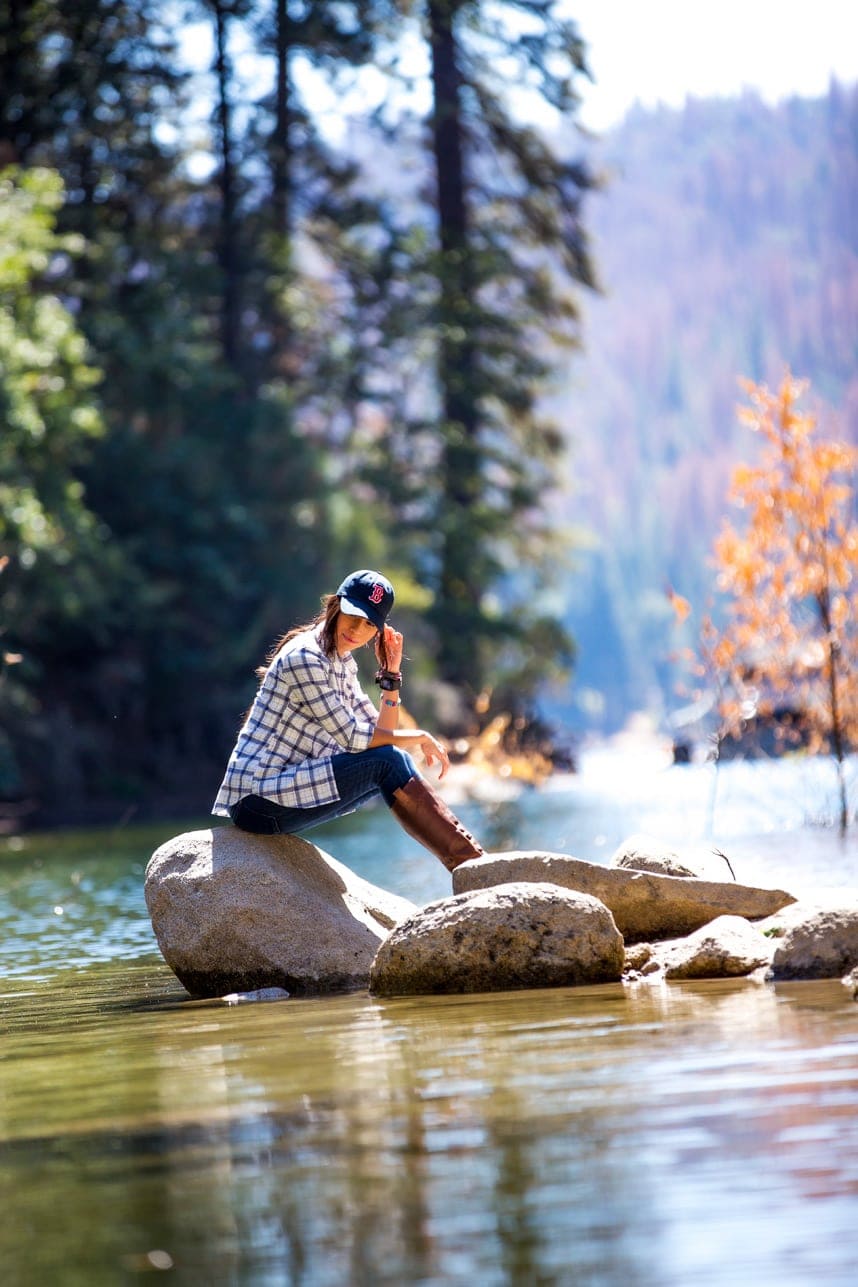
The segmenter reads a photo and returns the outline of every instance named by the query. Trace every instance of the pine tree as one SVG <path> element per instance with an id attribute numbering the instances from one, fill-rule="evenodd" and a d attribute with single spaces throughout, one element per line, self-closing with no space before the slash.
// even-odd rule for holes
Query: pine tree
<path id="1" fill-rule="evenodd" d="M 257 381 L 279 405 L 284 418 L 283 438 L 292 433 L 318 451 L 319 474 L 309 480 L 301 510 L 305 527 L 316 531 L 319 574 L 326 582 L 340 579 L 343 559 L 389 562 L 384 530 L 390 479 L 381 480 L 365 442 L 365 422 L 374 422 L 378 401 L 372 388 L 380 350 L 388 333 L 386 290 L 392 279 L 390 258 L 396 237 L 382 203 L 366 189 L 357 161 L 323 134 L 307 83 L 307 71 L 333 91 L 345 91 L 375 54 L 378 25 L 392 10 L 378 0 L 355 0 L 351 3 L 291 3 L 275 0 L 253 25 L 259 51 L 273 60 L 272 88 L 257 102 L 246 145 L 257 175 L 247 220 L 248 239 L 251 246 L 249 288 L 257 308 L 253 336 Z M 288 494 L 290 461 L 281 441 L 279 464 L 271 462 Z M 397 566 L 406 573 L 407 561 L 399 551 Z"/>
<path id="2" fill-rule="evenodd" d="M 560 157 L 536 129 L 515 119 L 508 103 L 508 85 L 521 84 L 568 125 L 576 105 L 575 80 L 586 73 L 583 46 L 573 25 L 558 18 L 552 2 L 490 5 L 463 0 L 431 0 L 426 7 L 433 95 L 431 139 L 437 195 L 437 251 L 433 266 L 437 289 L 437 373 L 440 402 L 440 485 L 435 516 L 439 536 L 435 618 L 439 637 L 439 664 L 443 679 L 474 694 L 498 676 L 498 663 L 505 647 L 523 654 L 548 637 L 539 607 L 540 564 L 551 548 L 550 524 L 545 512 L 561 451 L 561 436 L 540 414 L 538 405 L 560 342 L 575 342 L 576 309 L 569 286 L 594 284 L 580 215 L 582 197 L 594 182 L 584 165 Z M 554 632 L 553 643 L 566 653 L 569 645 Z M 528 669 L 526 665 L 513 668 L 523 681 Z"/>

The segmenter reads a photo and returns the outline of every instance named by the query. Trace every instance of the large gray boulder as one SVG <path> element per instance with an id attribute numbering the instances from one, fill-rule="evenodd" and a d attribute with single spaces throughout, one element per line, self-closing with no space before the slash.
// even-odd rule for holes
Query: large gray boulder
<path id="1" fill-rule="evenodd" d="M 505 883 L 429 903 L 398 924 L 379 949 L 371 970 L 370 991 L 383 995 L 481 992 L 576 985 L 620 980 L 624 958 L 623 942 L 609 911 L 594 898 L 546 883 Z"/>
<path id="2" fill-rule="evenodd" d="M 781 936 L 775 939 L 776 945 L 771 964 L 771 976 L 775 979 L 815 979 L 840 977 L 858 967 L 858 902 L 844 902 L 843 905 L 816 907 L 810 906 L 788 920 Z"/>
<path id="3" fill-rule="evenodd" d="M 546 882 L 591 895 L 610 908 L 618 929 L 627 943 L 685 936 L 721 915 L 737 915 L 751 920 L 767 917 L 796 900 L 783 890 L 760 889 L 731 882 L 725 883 L 599 866 L 564 854 L 544 852 L 508 852 L 471 860 L 453 871 L 453 890 L 457 893 L 520 881 Z"/>
<path id="4" fill-rule="evenodd" d="M 193 997 L 212 997 L 276 987 L 294 994 L 318 994 L 366 987 L 373 958 L 390 929 L 414 910 L 414 905 L 367 882 L 308 841 L 294 836 L 255 836 L 228 826 L 182 834 L 161 846 L 152 856 L 145 875 L 145 897 L 158 944 L 168 965 Z"/>

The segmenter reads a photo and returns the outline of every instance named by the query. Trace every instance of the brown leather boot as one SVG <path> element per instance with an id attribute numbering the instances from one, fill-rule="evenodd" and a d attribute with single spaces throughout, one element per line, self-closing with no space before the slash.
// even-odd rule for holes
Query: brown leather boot
<path id="1" fill-rule="evenodd" d="M 441 798 L 423 778 L 413 776 L 405 785 L 394 792 L 392 811 L 405 831 L 439 858 L 448 871 L 452 871 L 463 862 L 483 855 L 485 851 L 455 816 Z"/>

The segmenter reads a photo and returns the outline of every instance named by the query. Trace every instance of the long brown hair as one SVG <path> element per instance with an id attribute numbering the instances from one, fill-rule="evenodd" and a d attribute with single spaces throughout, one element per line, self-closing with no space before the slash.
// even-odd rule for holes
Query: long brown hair
<path id="1" fill-rule="evenodd" d="M 340 613 L 340 597 L 334 593 L 322 597 L 322 610 L 314 620 L 292 628 L 279 638 L 270 648 L 263 665 L 257 668 L 255 672 L 257 679 L 261 681 L 282 647 L 289 641 L 303 632 L 316 629 L 321 625 L 320 640 L 325 655 L 329 658 L 333 658 L 336 648 L 336 636 L 337 624 Z M 381 668 L 387 669 L 387 658 L 383 633 L 377 631 L 374 640 L 376 652 Z"/>

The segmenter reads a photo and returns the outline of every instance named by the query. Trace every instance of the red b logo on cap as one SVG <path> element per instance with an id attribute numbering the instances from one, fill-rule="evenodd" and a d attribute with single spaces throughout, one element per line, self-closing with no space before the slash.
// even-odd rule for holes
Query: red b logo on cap
<path id="1" fill-rule="evenodd" d="M 377 604 L 381 602 L 384 596 L 384 587 L 378 583 L 373 588 L 373 589 L 369 596 L 369 601 L 374 604 Z"/>

